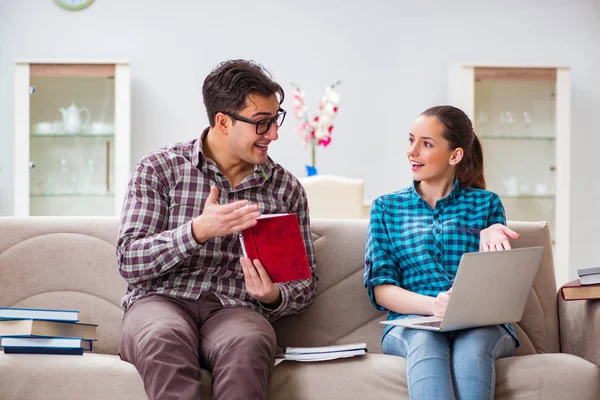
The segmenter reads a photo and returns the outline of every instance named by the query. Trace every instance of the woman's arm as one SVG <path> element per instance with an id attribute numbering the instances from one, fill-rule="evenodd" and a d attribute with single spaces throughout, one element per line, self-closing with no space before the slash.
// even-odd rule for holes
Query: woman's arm
<path id="1" fill-rule="evenodd" d="M 436 298 L 415 293 L 391 284 L 382 284 L 374 287 L 374 294 L 377 304 L 387 309 L 400 314 L 413 314 L 429 316 L 434 315 L 438 317 L 443 317 L 450 295 L 452 289 L 446 292 L 441 292 Z"/>
<path id="2" fill-rule="evenodd" d="M 488 228 L 484 229 L 480 232 L 480 244 L 479 249 L 481 252 L 506 250 L 511 249 L 509 238 L 516 239 L 520 238 L 519 234 L 513 231 L 506 226 L 506 222 L 505 211 L 501 201 L 497 194 L 493 194 L 488 222 Z"/>

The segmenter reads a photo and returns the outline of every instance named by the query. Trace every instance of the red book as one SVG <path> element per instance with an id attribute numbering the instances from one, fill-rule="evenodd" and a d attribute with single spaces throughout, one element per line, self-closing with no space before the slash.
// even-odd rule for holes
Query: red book
<path id="1" fill-rule="evenodd" d="M 271 214 L 258 217 L 256 225 L 243 231 L 240 235 L 244 255 L 252 260 L 258 259 L 264 266 L 273 282 L 283 282 L 307 279 L 312 276 L 305 247 L 298 220 L 296 214 Z"/>
<path id="2" fill-rule="evenodd" d="M 579 279 L 565 284 L 560 288 L 561 295 L 565 301 L 577 300 L 600 299 L 600 284 L 588 285 L 581 285 Z"/>

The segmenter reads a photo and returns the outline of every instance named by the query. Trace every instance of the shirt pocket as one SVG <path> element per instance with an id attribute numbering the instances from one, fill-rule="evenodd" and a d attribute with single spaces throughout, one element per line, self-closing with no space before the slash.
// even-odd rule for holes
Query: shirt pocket
<path id="1" fill-rule="evenodd" d="M 465 252 L 479 251 L 480 235 L 481 231 L 486 228 L 480 224 L 474 223 L 472 224 L 468 223 L 459 223 L 451 223 L 447 232 L 450 233 L 450 239 L 458 242 L 462 242 L 466 244 Z"/>
<path id="2" fill-rule="evenodd" d="M 456 224 L 455 227 L 456 231 L 460 234 L 468 235 L 472 235 L 474 234 L 479 235 L 482 229 L 478 227 L 474 227 L 465 225 Z"/>

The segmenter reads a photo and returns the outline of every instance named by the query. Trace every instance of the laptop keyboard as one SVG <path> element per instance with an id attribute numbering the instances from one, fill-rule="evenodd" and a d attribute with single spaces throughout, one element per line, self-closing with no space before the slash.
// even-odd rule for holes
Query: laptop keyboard
<path id="1" fill-rule="evenodd" d="M 420 323 L 416 323 L 413 325 L 423 326 L 436 327 L 440 327 L 442 321 L 440 320 L 436 321 L 426 322 Z"/>

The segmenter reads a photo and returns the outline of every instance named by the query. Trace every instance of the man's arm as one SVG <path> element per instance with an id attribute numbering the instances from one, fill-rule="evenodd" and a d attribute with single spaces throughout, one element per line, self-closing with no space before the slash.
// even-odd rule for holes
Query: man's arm
<path id="1" fill-rule="evenodd" d="M 129 184 L 121 216 L 121 222 L 117 242 L 117 256 L 120 273 L 129 284 L 134 284 L 157 277 L 164 274 L 187 257 L 191 255 L 194 250 L 200 246 L 193 238 L 191 221 L 171 230 L 165 230 L 168 222 L 168 188 L 157 172 L 151 165 L 139 163 L 134 171 Z"/>
<path id="2" fill-rule="evenodd" d="M 213 237 L 222 236 L 246 229 L 256 224 L 256 219 L 260 214 L 256 205 L 245 207 L 248 202 L 244 200 L 225 205 L 219 205 L 217 201 L 218 191 L 213 186 L 202 208 L 202 214 L 171 230 L 165 230 L 168 222 L 169 189 L 166 183 L 166 178 L 161 179 L 161 175 L 150 165 L 139 163 L 131 179 L 124 204 L 117 244 L 117 254 L 120 273 L 128 283 L 133 284 L 155 278 L 168 272 L 175 266 L 191 255 L 204 243 Z"/>

